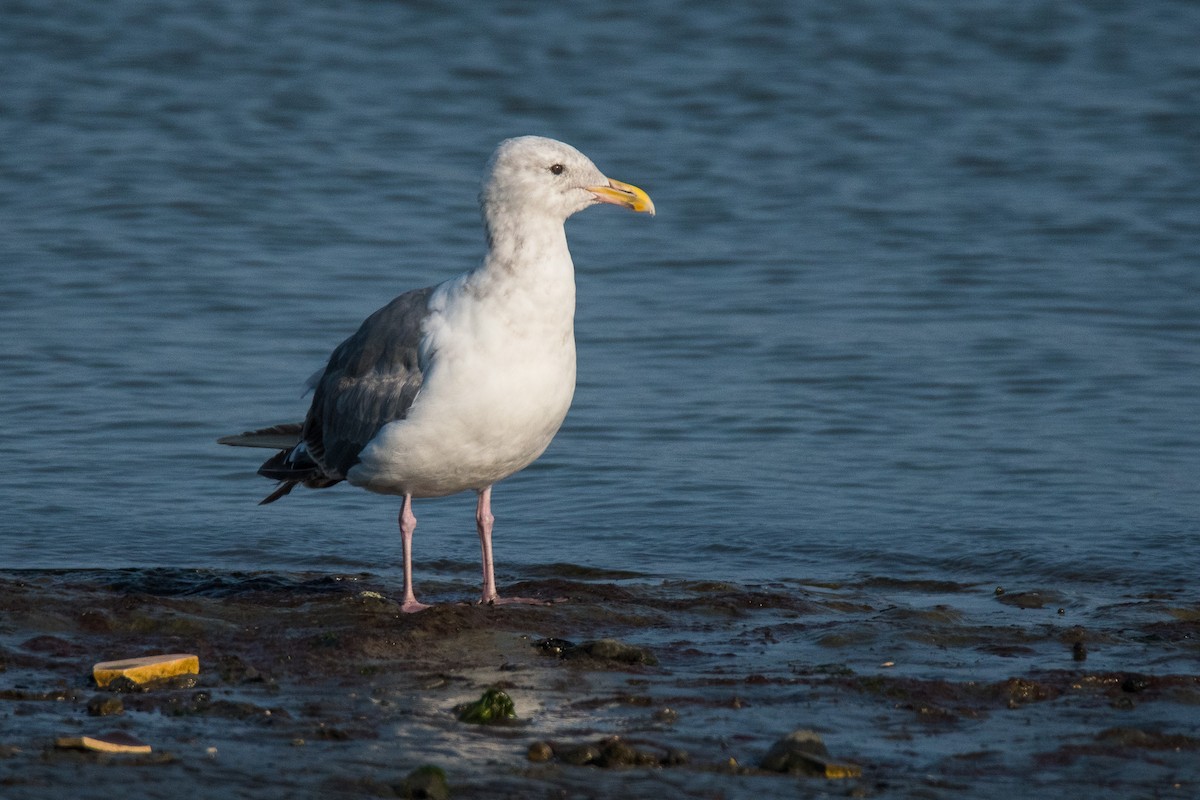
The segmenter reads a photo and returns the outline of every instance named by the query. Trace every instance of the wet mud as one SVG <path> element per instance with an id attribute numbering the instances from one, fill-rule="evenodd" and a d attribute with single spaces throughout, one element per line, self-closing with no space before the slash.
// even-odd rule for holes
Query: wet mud
<path id="1" fill-rule="evenodd" d="M 0 573 L 0 795 L 6 798 L 95 797 L 402 797 L 420 793 L 413 782 L 441 774 L 454 798 L 767 797 L 1195 797 L 1200 788 L 1200 602 L 1166 592 L 1096 599 L 1049 587 L 1000 587 L 868 577 L 833 583 L 732 584 L 675 582 L 556 564 L 502 590 L 552 601 L 548 604 L 483 607 L 452 602 L 473 587 L 447 582 L 429 612 L 400 614 L 399 587 L 378 576 L 211 572 L 192 570 L 30 571 Z M 118 683 L 100 690 L 89 676 L 94 662 L 176 651 L 199 655 L 201 672 L 146 687 Z M 55 747 L 57 738 L 103 735 L 116 730 L 152 745 L 151 754 L 97 753 Z M 806 759 L 819 769 L 775 768 L 787 741 L 816 741 Z M 512 712 L 459 718 L 491 690 L 512 698 Z"/>

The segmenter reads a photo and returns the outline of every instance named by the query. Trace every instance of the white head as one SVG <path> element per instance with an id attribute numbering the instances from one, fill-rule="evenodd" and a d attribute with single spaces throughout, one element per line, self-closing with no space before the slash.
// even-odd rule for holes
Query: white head
<path id="1" fill-rule="evenodd" d="M 654 215 L 654 206 L 649 197 L 639 188 L 606 178 L 588 158 L 570 145 L 551 139 L 533 136 L 523 136 L 502 141 L 490 159 L 480 198 L 485 222 L 491 231 L 498 214 L 542 215 L 561 223 L 576 212 L 596 203 L 609 203 Z"/>

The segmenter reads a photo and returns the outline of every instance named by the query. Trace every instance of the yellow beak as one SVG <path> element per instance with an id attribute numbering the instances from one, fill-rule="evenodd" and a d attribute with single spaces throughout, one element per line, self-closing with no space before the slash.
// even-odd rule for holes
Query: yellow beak
<path id="1" fill-rule="evenodd" d="M 633 185 L 610 179 L 607 185 L 596 186 L 587 188 L 600 202 L 618 205 L 632 210 L 636 212 L 643 212 L 653 216 L 655 212 L 654 204 L 645 191 Z"/>

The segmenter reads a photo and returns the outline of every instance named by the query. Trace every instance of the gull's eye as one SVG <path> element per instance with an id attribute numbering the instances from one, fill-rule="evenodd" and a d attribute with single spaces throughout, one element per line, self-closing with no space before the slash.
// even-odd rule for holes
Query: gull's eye
<path id="1" fill-rule="evenodd" d="M 557 163 L 549 167 L 550 172 L 555 175 L 561 175 L 565 170 L 565 165 Z"/>

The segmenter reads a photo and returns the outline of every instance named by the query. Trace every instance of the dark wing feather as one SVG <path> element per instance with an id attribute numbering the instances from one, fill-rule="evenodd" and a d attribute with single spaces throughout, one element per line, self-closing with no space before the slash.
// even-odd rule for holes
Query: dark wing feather
<path id="1" fill-rule="evenodd" d="M 260 503 L 268 504 L 288 494 L 298 484 L 319 489 L 337 484 L 357 461 L 359 453 L 385 424 L 405 417 L 422 384 L 423 376 L 418 359 L 423 324 L 433 286 L 401 295 L 366 319 L 357 331 L 334 350 L 324 371 L 315 378 L 313 399 L 305 422 L 281 425 L 218 439 L 220 444 L 281 449 L 258 469 L 260 475 L 280 481 L 280 485 Z"/>
<path id="2" fill-rule="evenodd" d="M 287 423 L 266 428 L 223 437 L 216 440 L 219 444 L 248 447 L 257 447 L 273 449 L 290 449 L 300 442 L 304 423 Z"/>
<path id="3" fill-rule="evenodd" d="M 385 424 L 404 418 L 422 385 L 423 377 L 419 362 L 419 347 L 422 336 L 422 323 L 428 312 L 428 301 L 434 287 L 404 293 L 367 318 L 356 332 L 334 350 L 324 372 L 315 383 L 313 400 L 301 435 L 308 455 L 328 480 L 339 481 L 358 460 L 358 454 Z"/>

